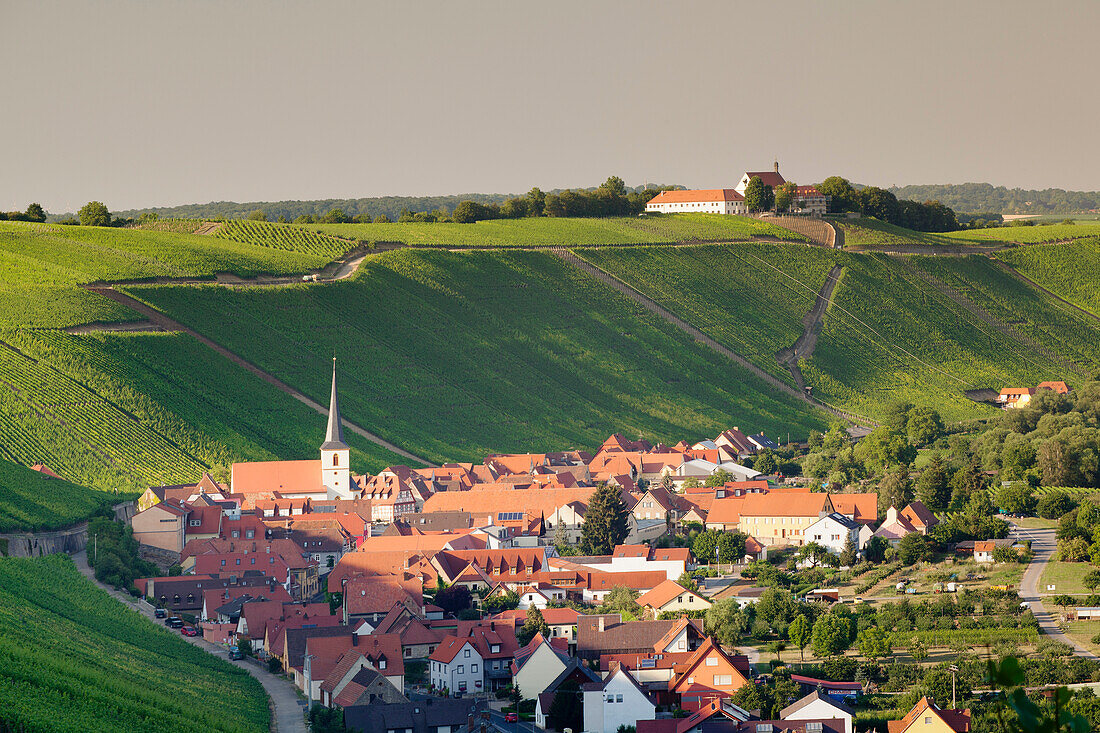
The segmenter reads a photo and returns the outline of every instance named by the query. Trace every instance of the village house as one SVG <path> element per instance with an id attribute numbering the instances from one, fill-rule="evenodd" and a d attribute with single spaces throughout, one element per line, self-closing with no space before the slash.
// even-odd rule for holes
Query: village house
<path id="1" fill-rule="evenodd" d="M 732 658 L 725 654 L 712 638 L 706 637 L 686 663 L 677 668 L 675 677 L 670 681 L 668 689 L 680 698 L 680 708 L 691 711 L 700 710 L 711 702 L 730 696 L 743 686 L 752 684 L 747 658 L 740 656 Z"/>
<path id="2" fill-rule="evenodd" d="M 638 597 L 637 602 L 643 609 L 648 609 L 654 618 L 666 612 L 704 610 L 710 607 L 711 603 L 693 590 L 686 589 L 675 581 L 667 580 Z"/>
<path id="3" fill-rule="evenodd" d="M 917 533 L 925 537 L 938 522 L 934 514 L 920 501 L 913 501 L 900 512 L 895 507 L 888 507 L 884 523 L 875 531 L 874 535 L 886 539 L 892 546 L 896 547 L 902 538 L 911 533 Z"/>
<path id="4" fill-rule="evenodd" d="M 853 727 L 854 711 L 832 696 L 815 689 L 807 695 L 780 711 L 780 718 L 785 721 L 790 720 L 803 721 L 840 719 L 843 723 L 842 733 L 853 733 Z"/>
<path id="5" fill-rule="evenodd" d="M 823 517 L 835 511 L 830 495 L 821 493 L 783 492 L 785 493 L 751 494 L 746 496 L 739 510 L 740 520 L 738 528 L 740 532 L 755 537 L 762 545 L 791 545 L 800 546 L 806 543 L 805 532 L 809 527 Z"/>
<path id="6" fill-rule="evenodd" d="M 873 534 L 869 527 L 837 512 L 826 515 L 810 525 L 805 529 L 804 538 L 807 543 L 812 542 L 821 545 L 835 555 L 841 554 L 850 540 L 858 553 L 862 551 L 863 547 Z"/>
<path id="7" fill-rule="evenodd" d="M 618 613 L 590 616 L 584 615 L 578 616 L 577 631 L 576 655 L 583 659 L 594 660 L 605 654 L 644 653 L 654 652 L 661 653 L 695 651 L 704 638 L 701 620 L 691 619 L 640 621 L 624 623 Z"/>
<path id="8" fill-rule="evenodd" d="M 656 705 L 630 672 L 621 667 L 616 667 L 606 678 L 599 682 L 591 682 L 583 685 L 584 730 L 590 733 L 615 733 L 623 726 L 636 726 L 639 721 L 656 719 Z"/>
<path id="9" fill-rule="evenodd" d="M 540 634 L 536 633 L 529 643 L 516 651 L 510 669 L 514 684 L 520 689 L 526 699 L 534 699 L 547 690 L 551 683 L 567 670 L 575 666 L 576 658 L 570 656 L 567 641 L 560 638 L 548 640 Z"/>
<path id="10" fill-rule="evenodd" d="M 421 702 L 358 704 L 344 707 L 344 723 L 348 731 L 365 731 L 383 733 L 449 733 L 476 727 L 472 721 L 479 716 L 484 704 L 480 701 L 442 699 L 429 697 Z"/>
<path id="11" fill-rule="evenodd" d="M 970 709 L 963 710 L 953 709 L 941 709 L 926 697 L 922 697 L 902 719 L 888 721 L 888 733 L 963 733 L 967 733 L 971 730 L 970 725 Z"/>

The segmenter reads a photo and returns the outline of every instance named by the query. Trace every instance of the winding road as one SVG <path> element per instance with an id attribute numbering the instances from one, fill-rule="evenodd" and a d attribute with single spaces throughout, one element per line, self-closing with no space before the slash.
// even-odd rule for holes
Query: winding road
<path id="1" fill-rule="evenodd" d="M 281 677 L 276 676 L 259 667 L 254 660 L 229 661 L 227 649 L 206 641 L 200 637 L 185 637 L 180 634 L 180 638 L 246 671 L 262 684 L 269 697 L 273 710 L 271 731 L 279 733 L 307 733 L 305 718 L 305 705 L 293 684 Z M 160 623 L 154 616 L 153 608 L 150 604 L 140 601 L 97 580 L 87 560 L 86 551 L 81 551 L 72 555 L 72 559 L 80 572 L 115 599 L 155 623 Z"/>
<path id="2" fill-rule="evenodd" d="M 1069 645 L 1077 656 L 1100 661 L 1099 657 L 1062 632 L 1057 622 L 1057 617 L 1044 607 L 1038 587 L 1039 581 L 1046 566 L 1057 548 L 1057 543 L 1054 529 L 1027 529 L 1013 524 L 1009 536 L 1015 539 L 1030 540 L 1033 553 L 1032 559 L 1024 573 L 1019 594 L 1022 601 L 1027 602 L 1040 627 L 1041 633 Z"/>

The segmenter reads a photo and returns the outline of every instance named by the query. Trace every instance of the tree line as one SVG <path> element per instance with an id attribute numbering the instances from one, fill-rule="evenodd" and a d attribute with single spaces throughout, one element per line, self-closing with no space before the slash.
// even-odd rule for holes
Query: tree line
<path id="1" fill-rule="evenodd" d="M 898 199 L 938 200 L 957 211 L 974 212 L 991 212 L 999 214 L 1057 214 L 1095 211 L 1100 209 L 1100 191 L 1071 191 L 1055 188 L 1038 190 L 1012 189 L 1003 186 L 995 187 L 988 183 L 963 183 L 965 184 L 915 185 L 888 188 Z"/>
<path id="2" fill-rule="evenodd" d="M 888 190 L 872 186 L 857 189 L 847 180 L 839 176 L 831 176 L 817 186 L 819 192 L 828 197 L 829 213 L 859 212 L 861 216 L 872 217 L 894 225 L 925 232 L 946 232 L 959 230 L 960 223 L 954 210 L 937 200 L 927 200 L 923 202 L 899 198 Z"/>
<path id="3" fill-rule="evenodd" d="M 47 214 L 41 205 L 37 203 L 31 203 L 24 212 L 15 211 L 11 212 L 0 212 L 0 220 L 36 222 L 40 223 L 46 221 Z"/>

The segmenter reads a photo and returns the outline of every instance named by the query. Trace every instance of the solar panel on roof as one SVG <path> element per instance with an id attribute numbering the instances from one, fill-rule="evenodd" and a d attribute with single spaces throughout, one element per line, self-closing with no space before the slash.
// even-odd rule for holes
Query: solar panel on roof
<path id="1" fill-rule="evenodd" d="M 655 659 L 644 659 L 640 661 L 639 668 L 655 668 Z"/>

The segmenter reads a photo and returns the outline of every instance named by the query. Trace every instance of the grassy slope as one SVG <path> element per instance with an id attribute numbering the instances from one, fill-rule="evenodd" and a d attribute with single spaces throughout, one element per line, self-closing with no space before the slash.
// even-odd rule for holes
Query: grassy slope
<path id="1" fill-rule="evenodd" d="M 845 247 L 888 247 L 897 246 L 943 244 L 935 235 L 915 231 L 885 223 L 872 218 L 860 218 L 858 219 L 835 219 L 831 222 L 844 230 Z"/>
<path id="2" fill-rule="evenodd" d="M 675 214 L 658 216 L 566 219 L 538 218 L 481 221 L 473 224 L 419 223 L 306 225 L 321 232 L 367 242 L 403 242 L 413 246 L 449 246 L 496 247 L 642 244 L 699 241 L 732 241 L 764 236 L 805 242 L 803 235 L 748 217 L 707 214 Z"/>
<path id="3" fill-rule="evenodd" d="M 190 338 L 179 334 L 104 334 L 72 336 L 52 331 L 16 333 L 14 340 L 25 356 L 0 348 L 0 373 L 13 391 L 1 393 L 0 441 L 7 458 L 26 464 L 43 462 L 64 476 L 99 489 L 132 494 L 154 483 L 177 483 L 196 480 L 205 469 L 225 478 L 233 461 L 313 458 L 323 435 L 324 417 Z M 350 433 L 354 469 L 375 471 L 402 459 Z"/>
<path id="4" fill-rule="evenodd" d="M 802 436 L 824 418 L 776 392 L 605 286 L 547 253 L 517 252 L 453 253 L 405 250 L 368 258 L 355 278 L 330 285 L 236 291 L 214 288 L 134 287 L 129 291 L 221 342 L 315 398 L 324 399 L 328 391 L 327 364 L 334 350 L 341 358 L 342 406 L 348 418 L 431 460 L 479 459 L 491 451 L 592 448 L 614 430 L 667 441 L 698 439 L 730 424 Z"/>
<path id="5" fill-rule="evenodd" d="M 803 331 L 801 320 L 812 307 L 828 272 L 838 257 L 827 251 L 796 245 L 747 243 L 679 248 L 581 249 L 578 254 L 659 302 L 718 341 L 752 360 L 764 369 L 793 384 L 789 371 L 780 367 L 775 358 L 776 352 L 792 345 Z"/>
<path id="6" fill-rule="evenodd" d="M 292 274 L 322 266 L 328 259 L 317 255 L 276 250 L 261 246 L 174 232 L 0 222 L 0 328 L 62 327 L 84 323 L 129 320 L 135 317 L 129 310 L 77 288 L 78 284 L 102 280 L 192 276 L 208 278 L 221 271 L 250 276 L 263 273 Z"/>
<path id="7" fill-rule="evenodd" d="M 997 257 L 1040 285 L 1068 301 L 1100 317 L 1100 238 L 1092 238 L 1077 242 L 1044 245 L 1001 251 Z"/>
<path id="8" fill-rule="evenodd" d="M 926 245 L 973 246 L 987 248 L 1001 244 L 1033 244 L 1100 236 L 1100 224 L 1082 223 L 1071 225 L 1058 225 L 1015 227 L 999 227 L 987 229 L 965 230 L 946 233 L 932 233 L 918 232 L 869 218 L 837 219 L 832 222 L 841 227 L 845 234 L 845 245 L 851 247 L 891 247 L 915 245 Z"/>
<path id="9" fill-rule="evenodd" d="M 961 243 L 976 243 L 1000 242 L 1026 244 L 1033 244 L 1100 236 L 1100 224 L 1090 223 L 1080 223 L 1071 225 L 1058 224 L 1039 226 L 1021 226 L 999 227 L 987 229 L 966 230 L 937 235 L 949 240 Z"/>
<path id="10" fill-rule="evenodd" d="M 0 531 L 34 531 L 59 527 L 76 522 L 92 513 L 101 506 L 111 503 L 112 497 L 98 491 L 62 480 L 54 479 L 41 473 L 0 459 Z"/>
<path id="11" fill-rule="evenodd" d="M 26 732 L 149 731 L 264 733 L 270 720 L 266 696 L 258 680 L 179 638 L 176 634 L 127 610 L 81 575 L 67 556 L 53 555 L 41 559 L 0 559 L 0 683 L 0 723 Z"/>
<path id="12" fill-rule="evenodd" d="M 1091 375 L 1100 365 L 1100 322 L 1090 318 L 999 268 L 985 256 L 966 257 L 913 257 L 912 262 L 963 294 L 993 316 L 1014 327 L 1039 343 L 1083 367 Z M 1021 358 L 1030 358 L 1031 354 L 1023 354 Z M 1064 375 L 1072 382 L 1070 375 Z"/>

